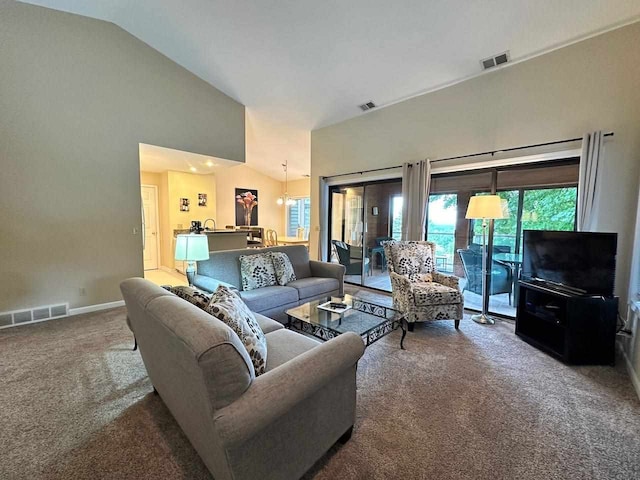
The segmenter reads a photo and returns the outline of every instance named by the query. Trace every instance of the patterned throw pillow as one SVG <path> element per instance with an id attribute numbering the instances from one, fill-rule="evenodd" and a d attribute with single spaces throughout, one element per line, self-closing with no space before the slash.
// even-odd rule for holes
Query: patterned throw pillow
<path id="1" fill-rule="evenodd" d="M 208 293 L 193 287 L 183 286 L 166 286 L 162 287 L 173 293 L 179 297 L 203 309 L 209 304 L 212 295 Z"/>
<path id="2" fill-rule="evenodd" d="M 254 366 L 256 376 L 260 375 L 266 371 L 267 347 L 266 338 L 254 315 L 239 296 L 233 291 L 227 287 L 220 285 L 212 295 L 211 300 L 205 311 L 214 316 L 229 326 L 239 337 L 246 349 Z"/>
<path id="3" fill-rule="evenodd" d="M 394 270 L 397 274 L 410 276 L 422 273 L 425 263 L 426 250 L 422 245 L 412 242 L 393 242 L 391 245 L 392 253 L 392 257 L 394 260 Z"/>
<path id="4" fill-rule="evenodd" d="M 411 282 L 432 282 L 433 278 L 431 273 L 419 273 L 415 274 L 411 274 L 407 276 Z"/>
<path id="5" fill-rule="evenodd" d="M 288 283 L 296 280 L 296 276 L 293 267 L 289 258 L 287 254 L 283 252 L 270 252 L 276 274 L 276 278 L 279 285 L 283 286 Z"/>
<path id="6" fill-rule="evenodd" d="M 263 254 L 245 255 L 241 255 L 239 258 L 241 266 L 241 277 L 243 290 L 246 291 L 263 287 L 277 285 L 276 274 L 272 257 L 269 253 L 261 253 Z"/>
<path id="7" fill-rule="evenodd" d="M 425 274 L 429 274 L 429 277 L 435 271 L 434 264 L 433 254 L 432 249 L 430 245 L 420 245 L 425 251 L 424 262 L 421 268 L 420 273 Z"/>

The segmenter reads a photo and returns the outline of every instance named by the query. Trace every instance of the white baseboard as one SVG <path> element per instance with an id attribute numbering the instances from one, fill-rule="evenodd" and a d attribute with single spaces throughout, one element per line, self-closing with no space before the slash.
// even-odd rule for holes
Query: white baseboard
<path id="1" fill-rule="evenodd" d="M 94 312 L 113 308 L 120 307 L 125 305 L 124 300 L 119 300 L 121 301 L 117 301 L 100 304 L 92 305 L 81 307 L 69 309 L 69 316 L 82 314 Z"/>
<path id="2" fill-rule="evenodd" d="M 617 347 L 621 350 L 626 366 L 628 373 L 630 377 L 635 390 L 638 397 L 640 400 L 640 379 L 637 373 L 633 367 L 629 358 L 627 355 L 626 351 L 620 342 L 617 342 Z"/>

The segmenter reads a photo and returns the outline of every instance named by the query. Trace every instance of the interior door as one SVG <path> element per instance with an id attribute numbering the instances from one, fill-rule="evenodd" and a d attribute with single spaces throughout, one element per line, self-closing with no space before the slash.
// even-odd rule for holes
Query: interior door
<path id="1" fill-rule="evenodd" d="M 143 248 L 144 270 L 158 269 L 158 230 L 157 193 L 157 188 L 154 186 L 141 186 L 144 241 Z"/>

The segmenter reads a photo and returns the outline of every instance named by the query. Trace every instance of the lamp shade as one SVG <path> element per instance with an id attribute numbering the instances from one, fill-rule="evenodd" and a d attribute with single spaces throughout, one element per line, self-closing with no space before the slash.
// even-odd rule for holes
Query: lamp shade
<path id="1" fill-rule="evenodd" d="M 209 258 L 208 237 L 206 235 L 194 234 L 179 234 L 176 239 L 175 256 L 176 260 L 194 261 L 210 259 Z"/>
<path id="2" fill-rule="evenodd" d="M 477 195 L 472 197 L 471 196 L 465 218 L 468 219 L 500 219 L 505 218 L 501 198 L 497 195 Z"/>

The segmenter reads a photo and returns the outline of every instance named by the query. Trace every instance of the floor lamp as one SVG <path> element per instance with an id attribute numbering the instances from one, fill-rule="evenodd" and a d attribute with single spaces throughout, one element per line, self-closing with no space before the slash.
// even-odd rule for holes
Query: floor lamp
<path id="1" fill-rule="evenodd" d="M 193 281 L 196 273 L 195 262 L 196 261 L 209 259 L 208 236 L 201 234 L 178 234 L 176 240 L 175 254 L 174 258 L 177 260 L 187 261 L 187 265 L 186 274 L 189 286 L 193 286 Z"/>
<path id="2" fill-rule="evenodd" d="M 468 219 L 482 219 L 482 313 L 474 315 L 471 317 L 476 323 L 493 325 L 495 321 L 487 312 L 488 301 L 487 280 L 487 251 L 486 240 L 487 220 L 505 218 L 503 212 L 501 198 L 497 195 L 477 195 L 470 198 L 468 207 L 465 218 Z"/>

